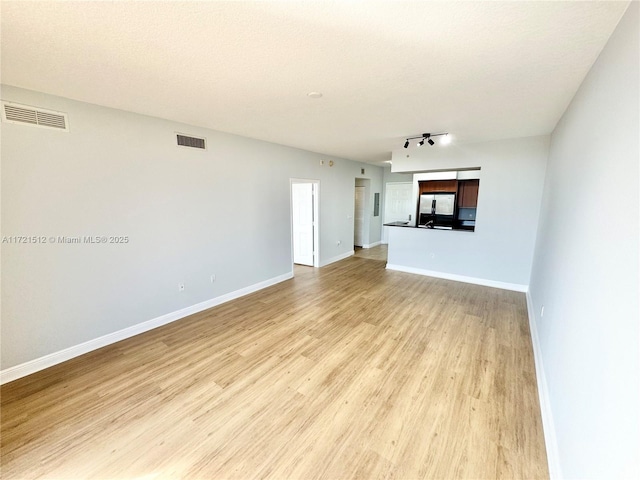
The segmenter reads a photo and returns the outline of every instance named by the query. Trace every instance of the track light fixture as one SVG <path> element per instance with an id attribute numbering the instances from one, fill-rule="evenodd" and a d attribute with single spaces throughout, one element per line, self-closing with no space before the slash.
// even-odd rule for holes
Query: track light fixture
<path id="1" fill-rule="evenodd" d="M 448 132 L 444 132 L 442 133 L 433 134 L 429 133 L 424 133 L 420 136 L 410 137 L 406 138 L 406 140 L 404 144 L 404 148 L 408 148 L 409 144 L 410 144 L 410 140 L 420 139 L 416 146 L 420 147 L 424 145 L 425 141 L 432 147 L 435 143 L 432 137 L 443 136 L 443 140 L 442 140 L 441 144 L 446 144 L 450 143 L 450 138 Z"/>

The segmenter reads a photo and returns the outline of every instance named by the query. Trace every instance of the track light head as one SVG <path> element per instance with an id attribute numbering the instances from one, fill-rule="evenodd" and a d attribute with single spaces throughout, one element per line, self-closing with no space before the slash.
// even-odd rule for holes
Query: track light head
<path id="1" fill-rule="evenodd" d="M 418 142 L 417 146 L 419 147 L 424 145 L 424 139 L 423 139 L 419 142 Z"/>
<path id="2" fill-rule="evenodd" d="M 407 139 L 404 145 L 405 150 L 407 147 L 408 149 L 409 144 L 409 140 Z"/>
<path id="3" fill-rule="evenodd" d="M 426 141 L 430 144 L 429 145 L 433 146 L 435 142 L 430 138 Z"/>

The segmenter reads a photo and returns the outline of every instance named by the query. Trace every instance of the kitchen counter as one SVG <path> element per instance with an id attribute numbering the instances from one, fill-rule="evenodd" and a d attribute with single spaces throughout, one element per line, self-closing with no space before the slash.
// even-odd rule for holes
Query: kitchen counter
<path id="1" fill-rule="evenodd" d="M 455 228 L 443 226 L 427 227 L 422 225 L 418 226 L 410 224 L 410 222 L 404 221 L 394 221 L 396 222 L 391 222 L 383 224 L 383 226 L 398 227 L 411 228 L 425 230 L 436 230 L 459 231 L 469 231 L 473 232 L 473 228 L 469 228 L 461 227 Z"/>
<path id="2" fill-rule="evenodd" d="M 463 230 L 452 230 L 444 232 L 442 230 L 410 227 L 412 228 L 388 228 L 388 236 L 387 269 L 460 281 L 524 292 L 527 288 L 525 272 L 519 277 L 512 273 L 511 266 L 522 264 L 528 259 L 522 259 L 519 250 L 503 248 L 503 244 L 496 246 L 496 240 L 493 236 L 482 231 L 471 234 Z M 490 262 L 486 259 L 492 256 L 494 260 Z"/>
<path id="3" fill-rule="evenodd" d="M 394 221 L 396 222 L 391 222 L 383 224 L 383 226 L 388 226 L 407 227 L 413 227 L 415 226 L 408 224 L 411 222 L 405 221 Z"/>

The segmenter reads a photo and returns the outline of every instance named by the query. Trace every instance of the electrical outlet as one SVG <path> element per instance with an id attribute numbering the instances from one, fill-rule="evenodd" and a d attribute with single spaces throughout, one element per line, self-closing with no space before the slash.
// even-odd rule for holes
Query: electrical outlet
<path id="1" fill-rule="evenodd" d="M 216 275 L 214 274 L 213 273 L 210 277 L 211 284 L 212 283 L 214 283 L 216 279 Z"/>
<path id="2" fill-rule="evenodd" d="M 337 246 L 340 246 L 341 245 L 341 241 L 339 240 L 337 240 Z"/>
<path id="3" fill-rule="evenodd" d="M 185 290 L 185 286 L 184 283 L 179 283 L 178 286 L 178 291 L 181 292 Z"/>

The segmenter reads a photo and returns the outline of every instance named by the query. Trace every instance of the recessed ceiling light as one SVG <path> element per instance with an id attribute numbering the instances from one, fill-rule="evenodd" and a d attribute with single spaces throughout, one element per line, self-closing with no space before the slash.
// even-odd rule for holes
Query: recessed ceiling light
<path id="1" fill-rule="evenodd" d="M 320 98 L 324 95 L 320 92 L 317 92 L 313 91 L 315 92 L 309 92 L 307 95 L 308 97 L 313 98 Z"/>

